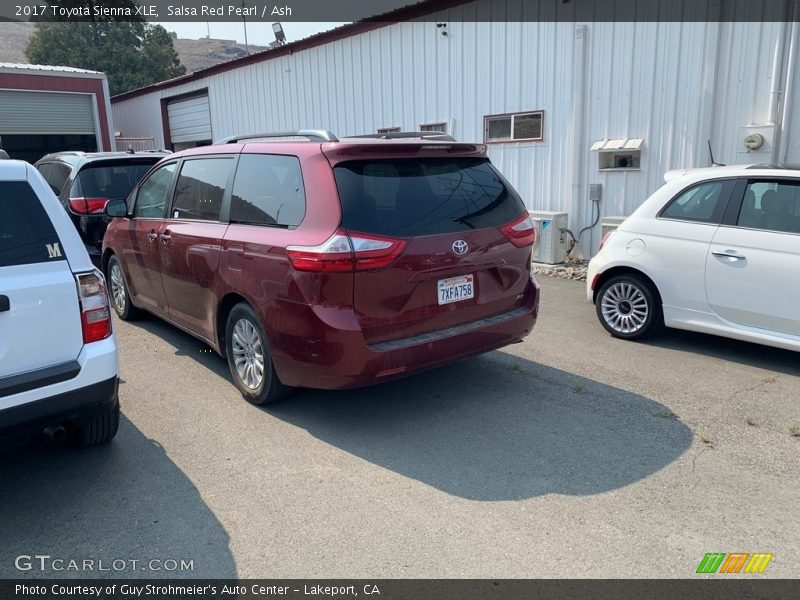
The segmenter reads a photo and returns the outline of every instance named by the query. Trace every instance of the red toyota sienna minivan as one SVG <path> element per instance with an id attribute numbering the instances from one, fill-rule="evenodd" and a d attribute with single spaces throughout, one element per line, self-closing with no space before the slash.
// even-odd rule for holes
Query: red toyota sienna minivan
<path id="1" fill-rule="evenodd" d="M 539 287 L 529 271 L 535 227 L 518 195 L 490 163 L 484 145 L 424 139 L 337 138 L 326 131 L 282 133 L 239 137 L 170 155 L 153 167 L 125 201 L 110 202 L 106 211 L 114 218 L 105 234 L 102 257 L 115 310 L 121 319 L 131 319 L 140 308 L 151 312 L 209 344 L 228 361 L 233 380 L 246 399 L 258 405 L 274 401 L 295 386 L 335 389 L 369 385 L 414 373 L 517 342 L 530 333 L 538 313 Z"/>

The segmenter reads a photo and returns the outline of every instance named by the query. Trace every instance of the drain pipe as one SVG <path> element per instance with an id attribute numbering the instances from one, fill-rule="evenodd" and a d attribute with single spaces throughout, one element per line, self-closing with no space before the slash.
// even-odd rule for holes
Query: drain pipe
<path id="1" fill-rule="evenodd" d="M 788 60 L 786 71 L 785 89 L 784 100 L 777 146 L 773 152 L 773 162 L 787 163 L 788 159 L 790 141 L 788 135 L 790 131 L 795 82 L 795 72 L 797 65 L 798 44 L 800 46 L 800 24 L 797 23 L 797 19 L 800 14 L 800 0 L 794 0 L 791 13 L 791 29 L 789 45 Z"/>
<path id="2" fill-rule="evenodd" d="M 782 71 L 783 71 L 783 57 L 786 40 L 786 21 L 780 22 L 772 61 L 771 76 L 770 100 L 767 124 L 775 125 L 778 114 L 778 108 L 780 104 Z"/>

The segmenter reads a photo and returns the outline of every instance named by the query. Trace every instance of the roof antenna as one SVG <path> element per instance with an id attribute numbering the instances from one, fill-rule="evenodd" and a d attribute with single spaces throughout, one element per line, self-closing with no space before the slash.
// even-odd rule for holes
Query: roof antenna
<path id="1" fill-rule="evenodd" d="M 707 140 L 708 144 L 708 148 L 711 162 L 711 166 L 715 167 L 720 166 L 727 166 L 724 164 L 715 162 L 714 158 L 711 144 L 710 140 L 711 139 Z"/>

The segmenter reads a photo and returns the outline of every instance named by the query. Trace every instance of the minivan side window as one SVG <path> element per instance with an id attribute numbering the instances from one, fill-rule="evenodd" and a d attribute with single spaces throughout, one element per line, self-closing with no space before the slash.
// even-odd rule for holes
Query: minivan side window
<path id="1" fill-rule="evenodd" d="M 192 219 L 218 221 L 220 217 L 223 197 L 233 163 L 233 158 L 205 158 L 188 160 L 184 161 L 176 186 L 175 194 L 170 217 L 176 219 Z"/>
<path id="2" fill-rule="evenodd" d="M 719 224 L 724 212 L 732 183 L 728 180 L 715 180 L 696 185 L 684 191 L 672 200 L 659 216 L 663 218 L 702 223 Z"/>
<path id="3" fill-rule="evenodd" d="M 750 180 L 747 185 L 743 201 L 737 222 L 738 226 L 743 227 L 789 233 L 800 233 L 800 182 L 795 182 L 784 180 Z"/>
<path id="4" fill-rule="evenodd" d="M 167 197 L 173 178 L 177 163 L 173 162 L 163 166 L 152 173 L 149 178 L 140 185 L 136 198 L 134 210 L 134 217 L 159 219 L 164 217 L 164 209 Z"/>
<path id="5" fill-rule="evenodd" d="M 299 225 L 305 215 L 306 203 L 302 175 L 298 158 L 293 156 L 277 155 L 243 154 L 240 158 L 235 177 L 231 201 L 230 222 L 246 224 L 291 227 Z"/>
<path id="6" fill-rule="evenodd" d="M 2 181 L 0 185 L 0 268 L 4 267 L 65 260 L 59 239 L 47 213 L 27 181 Z"/>

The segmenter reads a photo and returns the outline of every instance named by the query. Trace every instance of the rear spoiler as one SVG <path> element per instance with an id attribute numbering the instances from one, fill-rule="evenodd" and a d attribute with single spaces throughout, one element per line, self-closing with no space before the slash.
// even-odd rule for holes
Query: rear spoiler
<path id="1" fill-rule="evenodd" d="M 485 144 L 433 142 L 419 141 L 410 142 L 405 140 L 396 142 L 366 140 L 362 143 L 355 141 L 341 142 L 337 144 L 322 144 L 322 150 L 331 163 L 339 162 L 350 159 L 383 158 L 391 158 L 401 156 L 432 157 L 464 157 L 487 158 L 487 149 Z"/>

